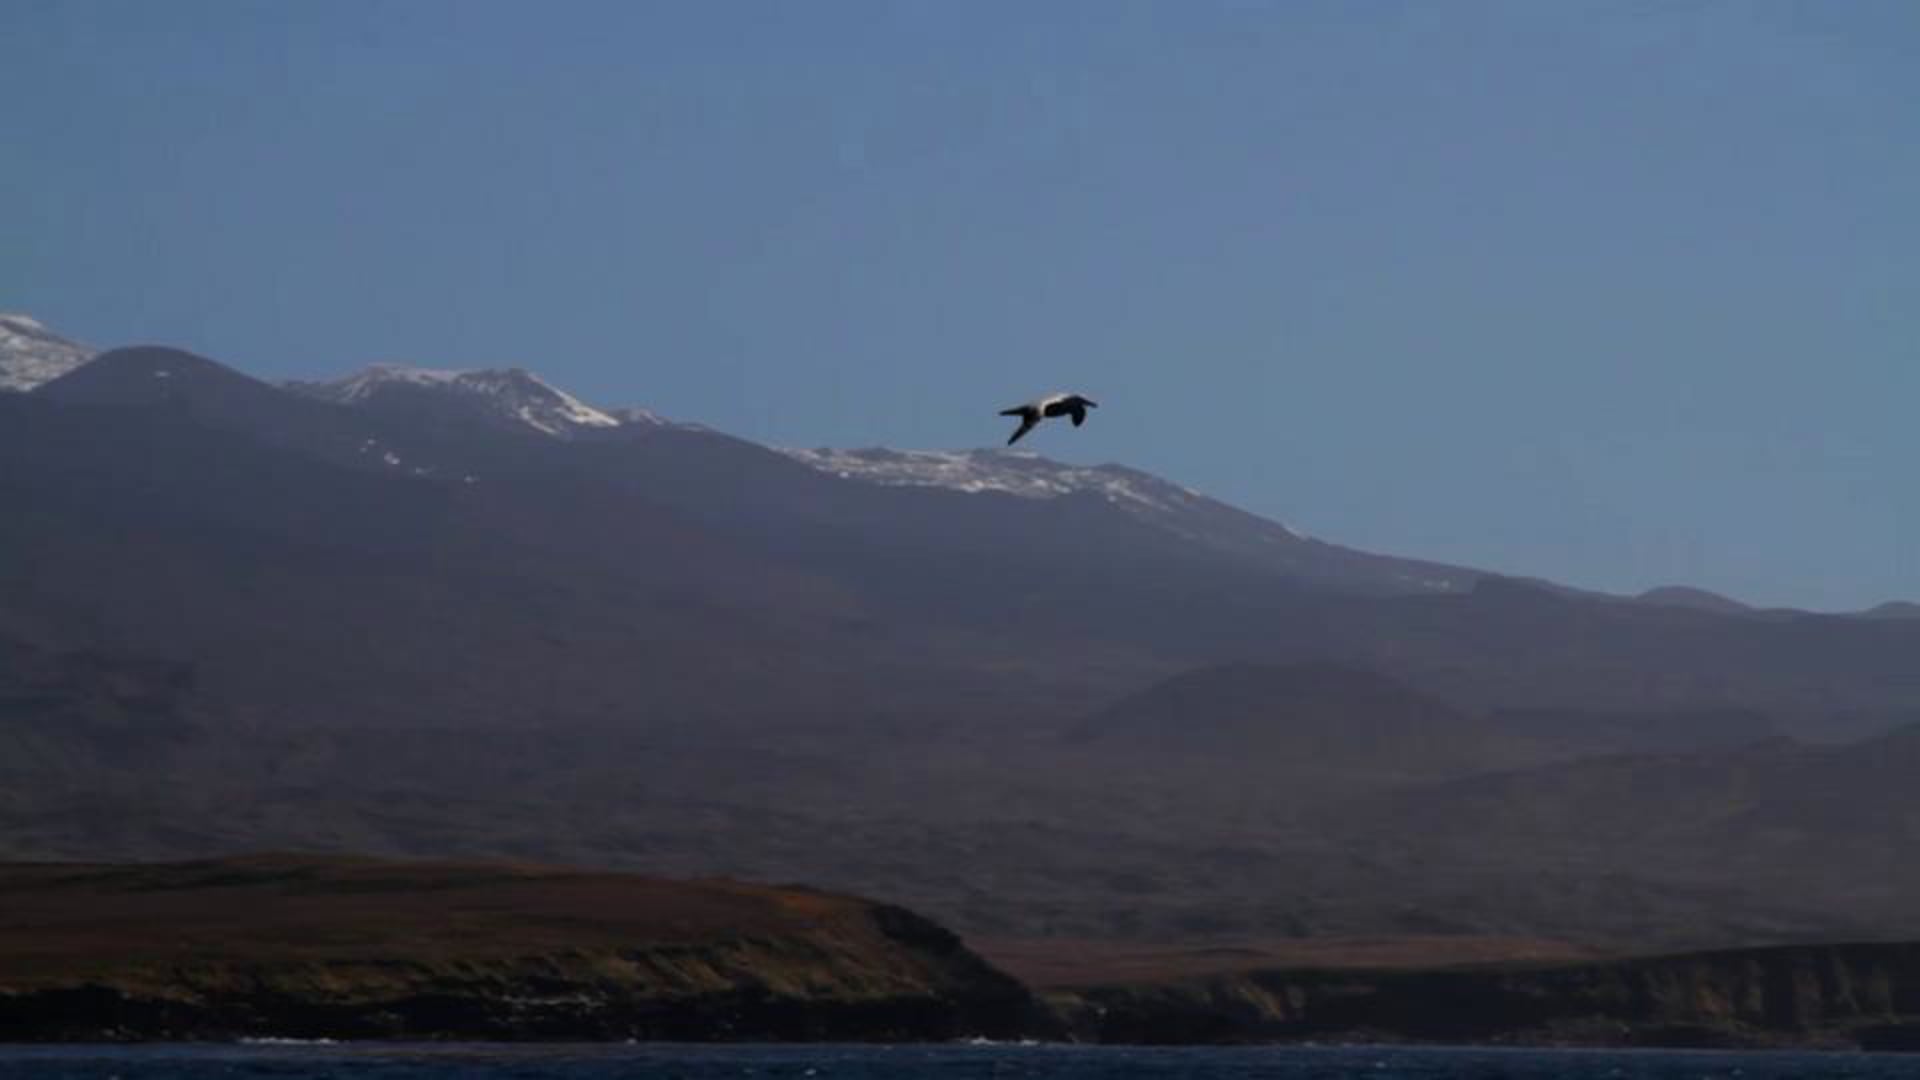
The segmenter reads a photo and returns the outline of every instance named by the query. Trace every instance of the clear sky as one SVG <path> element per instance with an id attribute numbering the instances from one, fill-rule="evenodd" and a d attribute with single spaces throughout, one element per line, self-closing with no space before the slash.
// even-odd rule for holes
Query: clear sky
<path id="1" fill-rule="evenodd" d="M 327 376 L 379 359 L 443 366 L 524 365 L 598 404 L 640 404 L 774 444 L 966 447 L 1000 442 L 999 408 L 1055 388 L 1081 389 L 1103 405 L 1086 429 L 1041 429 L 1030 446 L 1055 457 L 1141 466 L 1335 541 L 1621 591 L 1683 581 L 1755 601 L 1837 609 L 1920 593 L 1920 2 L 1338 3 L 641 2 L 0 0 L 0 310 L 24 311 L 90 344 L 178 343 L 263 376 Z"/>

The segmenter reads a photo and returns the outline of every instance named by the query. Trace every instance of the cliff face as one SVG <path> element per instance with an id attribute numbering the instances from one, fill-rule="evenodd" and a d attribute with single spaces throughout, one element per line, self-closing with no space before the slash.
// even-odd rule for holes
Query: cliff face
<path id="1" fill-rule="evenodd" d="M 0 864 L 0 1040 L 225 1039 L 246 1036 L 367 1039 L 938 1040 L 974 1035 L 1067 1037 L 1098 1042 L 1203 1043 L 1326 1040 L 1594 1045 L 1839 1046 L 1920 1050 L 1920 943 L 1791 946 L 1641 958 L 1387 970 L 1269 970 L 1052 991 L 1044 1005 L 940 927 L 904 909 L 801 888 L 773 888 L 722 881 L 687 882 L 506 863 L 431 863 L 314 856 L 265 856 L 154 865 Z"/>
<path id="2" fill-rule="evenodd" d="M 1051 995 L 1053 1005 L 1079 1037 L 1102 1041 L 1182 1043 L 1334 1039 L 1534 1044 L 1704 1046 L 1816 1045 L 1920 1048 L 1920 943 L 1777 947 L 1534 967 L 1478 968 L 1417 972 L 1255 972 L 1147 986 L 1064 990 Z"/>
<path id="3" fill-rule="evenodd" d="M 432 864 L 292 857 L 269 857 L 140 867 L 55 865 L 0 868 L 0 1039 L 45 1040 L 224 1038 L 251 1035 L 347 1038 L 908 1040 L 1025 1033 L 1038 1015 L 1026 990 L 965 949 L 953 934 L 903 909 L 800 889 L 774 889 L 723 882 L 664 882 L 632 876 L 496 864 Z"/>

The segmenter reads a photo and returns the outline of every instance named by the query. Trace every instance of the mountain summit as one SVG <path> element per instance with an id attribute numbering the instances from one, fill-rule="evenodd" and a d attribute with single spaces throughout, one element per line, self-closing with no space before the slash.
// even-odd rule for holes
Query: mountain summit
<path id="1" fill-rule="evenodd" d="M 0 314 L 0 391 L 25 392 L 67 373 L 92 359 L 95 354 L 92 349 L 58 335 L 33 318 L 19 314 Z"/>

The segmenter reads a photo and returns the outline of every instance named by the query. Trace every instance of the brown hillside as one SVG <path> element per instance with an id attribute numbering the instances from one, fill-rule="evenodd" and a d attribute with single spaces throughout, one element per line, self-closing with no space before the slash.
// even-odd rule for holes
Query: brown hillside
<path id="1" fill-rule="evenodd" d="M 1025 991 L 966 950 L 953 935 L 905 910 L 800 888 L 771 888 L 720 881 L 683 882 L 510 863 L 400 862 L 360 858 L 277 855 L 142 866 L 47 864 L 0 866 L 0 1038 L 213 1036 L 254 1033 L 348 1037 L 472 1037 L 881 1038 L 942 1037 L 1010 1028 L 1024 1007 Z"/>

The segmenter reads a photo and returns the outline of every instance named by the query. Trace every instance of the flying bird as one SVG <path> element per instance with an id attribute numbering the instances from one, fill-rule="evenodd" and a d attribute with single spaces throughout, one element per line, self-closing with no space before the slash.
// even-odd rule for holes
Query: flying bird
<path id="1" fill-rule="evenodd" d="M 1007 445 L 1012 445 L 1025 435 L 1044 419 L 1070 416 L 1075 427 L 1082 425 L 1086 418 L 1086 410 L 1097 407 L 1097 403 L 1081 395 L 1062 393 L 1045 397 L 1029 403 L 1003 410 L 999 415 L 1019 417 L 1021 421 L 1020 425 L 1007 440 Z"/>

